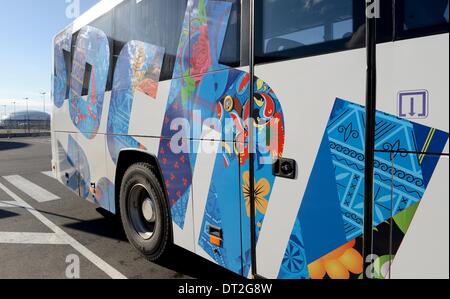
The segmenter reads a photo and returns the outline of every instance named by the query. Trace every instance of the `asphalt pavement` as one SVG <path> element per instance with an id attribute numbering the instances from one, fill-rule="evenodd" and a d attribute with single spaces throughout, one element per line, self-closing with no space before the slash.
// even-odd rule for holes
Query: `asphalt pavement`
<path id="1" fill-rule="evenodd" d="M 149 262 L 138 254 L 127 241 L 118 218 L 79 198 L 69 191 L 50 175 L 51 147 L 49 137 L 37 137 L 33 138 L 0 139 L 0 278 L 27 279 L 34 278 L 43 279 L 47 278 L 60 279 L 73 278 L 90 279 L 126 278 L 137 279 L 234 279 L 235 275 L 187 251 L 177 247 L 173 248 L 167 258 L 157 264 Z"/>

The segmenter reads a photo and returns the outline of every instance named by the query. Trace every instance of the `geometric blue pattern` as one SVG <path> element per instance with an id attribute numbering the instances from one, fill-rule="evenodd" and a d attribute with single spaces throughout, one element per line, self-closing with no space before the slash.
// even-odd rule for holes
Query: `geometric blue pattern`
<path id="1" fill-rule="evenodd" d="M 310 175 L 299 213 L 298 218 L 301 228 L 301 232 L 306 251 L 306 258 L 309 263 L 314 261 L 343 244 L 347 241 L 343 228 L 344 222 L 341 211 L 340 199 L 337 190 L 337 181 L 335 178 L 335 167 L 330 152 L 330 146 L 327 136 L 324 136 L 318 152 L 319 159 L 315 162 L 314 167 Z"/>
<path id="2" fill-rule="evenodd" d="M 308 265 L 306 257 L 304 245 L 301 232 L 300 233 L 301 228 L 300 221 L 297 219 L 294 226 L 294 231 L 299 232 L 292 235 L 292 237 L 289 241 L 282 263 L 280 271 L 278 278 L 283 279 L 309 279 Z"/>
<path id="3" fill-rule="evenodd" d="M 345 243 L 335 246 L 327 238 L 323 238 L 323 227 L 317 224 L 316 233 L 323 244 L 319 246 L 309 246 L 305 238 L 311 239 L 310 225 L 308 217 L 312 219 L 318 217 L 324 220 L 330 216 L 325 212 L 312 216 L 302 212 L 306 205 L 311 206 L 313 200 L 316 205 L 323 205 L 320 198 L 314 195 L 324 189 L 323 184 L 332 180 L 335 184 L 344 226 L 335 228 L 343 232 L 348 242 L 363 235 L 364 194 L 365 140 L 365 107 L 340 99 L 336 100 L 325 134 L 328 150 L 323 150 L 324 140 L 319 151 L 302 204 L 296 224 L 292 231 L 280 269 L 279 278 L 305 278 L 304 273 L 299 273 L 299 262 L 306 256 L 308 265 L 324 255 L 322 249 L 327 248 L 327 254 Z M 381 112 L 377 112 L 376 117 L 374 177 L 374 226 L 381 224 L 406 209 L 419 202 L 422 198 L 439 159 L 435 154 L 441 154 L 449 138 L 447 133 Z M 324 170 L 325 161 L 331 157 L 334 169 L 334 177 L 328 177 Z M 322 183 L 313 179 L 320 174 Z M 316 211 L 309 206 L 308 210 Z"/>
<path id="4" fill-rule="evenodd" d="M 393 151 L 397 153 L 385 152 L 376 152 L 375 157 L 374 182 L 374 225 L 377 226 L 407 208 L 420 201 L 423 196 L 426 187 L 423 180 L 422 170 L 416 155 L 406 153 L 418 151 L 414 135 L 414 127 L 411 122 L 383 113 L 377 112 L 376 148 L 388 151 Z M 364 143 L 365 133 L 364 123 L 365 111 L 364 107 L 337 99 L 332 117 L 327 128 L 327 133 L 330 145 L 330 150 L 335 168 L 338 190 L 347 239 L 349 241 L 361 235 L 363 230 L 364 184 Z"/>

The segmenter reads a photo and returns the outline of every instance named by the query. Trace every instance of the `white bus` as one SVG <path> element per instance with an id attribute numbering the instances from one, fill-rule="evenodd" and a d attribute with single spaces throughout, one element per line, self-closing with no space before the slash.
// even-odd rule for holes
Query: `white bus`
<path id="1" fill-rule="evenodd" d="M 365 43 L 366 3 L 362 0 L 242 0 L 106 0 L 93 7 L 55 37 L 52 130 L 53 170 L 60 181 L 81 197 L 119 215 L 130 243 L 151 261 L 159 259 L 173 243 L 242 276 L 287 279 L 412 278 L 448 278 L 449 274 L 449 113 L 449 0 L 376 0 L 373 12 L 377 18 L 377 102 L 376 125 L 370 133 L 375 135 L 373 178 L 373 242 L 371 248 L 363 248 L 365 194 L 366 54 Z"/>

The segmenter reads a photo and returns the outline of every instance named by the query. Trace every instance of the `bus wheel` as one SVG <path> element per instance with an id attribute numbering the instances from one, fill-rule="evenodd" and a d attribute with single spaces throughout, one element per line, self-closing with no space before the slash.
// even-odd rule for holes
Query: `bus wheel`
<path id="1" fill-rule="evenodd" d="M 163 190 L 155 174 L 152 166 L 146 163 L 138 163 L 131 166 L 125 173 L 122 182 L 120 192 L 120 213 L 124 229 L 128 239 L 136 249 L 150 261 L 155 261 L 162 257 L 168 246 L 170 233 L 170 221 L 168 205 L 164 195 Z"/>

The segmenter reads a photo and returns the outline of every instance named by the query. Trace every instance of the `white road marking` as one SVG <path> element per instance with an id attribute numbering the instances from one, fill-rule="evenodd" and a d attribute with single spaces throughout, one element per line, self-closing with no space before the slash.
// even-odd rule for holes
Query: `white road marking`
<path id="1" fill-rule="evenodd" d="M 19 139 L 19 141 L 25 142 L 33 144 L 47 144 L 51 143 L 51 139 L 47 138 L 25 138 L 23 139 Z"/>
<path id="2" fill-rule="evenodd" d="M 0 208 L 27 208 L 30 206 L 25 206 L 17 202 L 13 201 L 0 201 Z"/>
<path id="3" fill-rule="evenodd" d="M 63 245 L 67 243 L 56 234 L 54 233 L 35 233 L 13 232 L 0 232 L 0 244 L 16 244 L 39 245 Z"/>
<path id="4" fill-rule="evenodd" d="M 27 210 L 57 235 L 57 237 L 61 240 L 66 244 L 71 246 L 110 277 L 114 279 L 126 279 L 126 277 L 95 254 L 72 237 L 48 219 L 42 214 L 38 211 L 29 206 L 26 202 L 1 183 L 0 184 L 0 188 L 8 195 L 13 199 L 20 204 L 24 206 L 28 206 Z"/>
<path id="5" fill-rule="evenodd" d="M 22 177 L 18 175 L 13 175 L 11 176 L 6 176 L 4 177 L 6 180 L 17 188 L 25 193 L 37 201 L 41 203 L 61 199 L 57 196 L 37 185 Z"/>
<path id="6" fill-rule="evenodd" d="M 55 177 L 53 171 L 45 171 L 41 173 L 51 178 L 55 179 Z"/>

